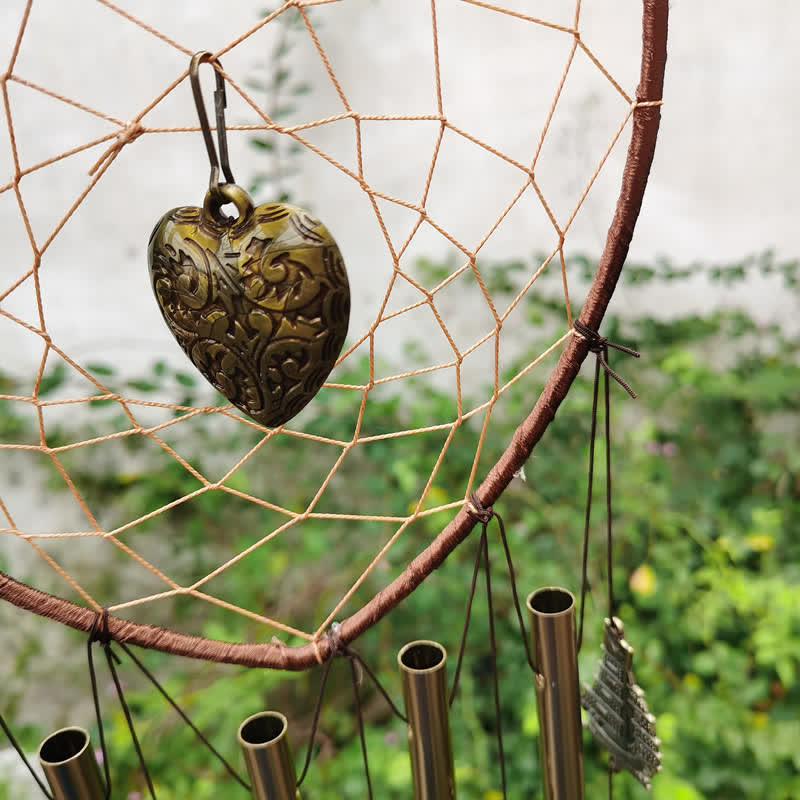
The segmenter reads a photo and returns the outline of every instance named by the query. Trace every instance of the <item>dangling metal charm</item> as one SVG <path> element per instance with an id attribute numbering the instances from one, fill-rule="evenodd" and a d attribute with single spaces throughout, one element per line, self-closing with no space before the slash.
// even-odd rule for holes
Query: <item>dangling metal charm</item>
<path id="1" fill-rule="evenodd" d="M 313 398 L 331 372 L 346 337 L 350 307 L 349 283 L 340 250 L 326 228 L 301 208 L 276 202 L 254 208 L 248 193 L 235 183 L 228 161 L 224 114 L 225 90 L 223 77 L 216 71 L 215 107 L 221 166 L 226 183 L 219 183 L 220 167 L 200 90 L 198 66 L 214 57 L 208 52 L 194 54 L 190 69 L 192 88 L 211 166 L 210 185 L 202 207 L 176 207 L 163 216 L 151 234 L 148 255 L 153 290 L 165 322 L 196 368 L 233 404 L 265 426 L 276 427 L 293 417 Z M 221 207 L 232 202 L 238 211 L 234 219 L 222 214 Z"/>
<path id="2" fill-rule="evenodd" d="M 625 639 L 623 625 L 617 617 L 604 620 L 604 654 L 593 686 L 586 689 L 581 702 L 589 717 L 589 727 L 592 734 L 610 753 L 612 768 L 616 771 L 627 770 L 649 790 L 651 777 L 661 769 L 660 741 L 655 734 L 655 717 L 649 713 L 642 689 L 635 683 L 632 666 L 633 649 Z"/>

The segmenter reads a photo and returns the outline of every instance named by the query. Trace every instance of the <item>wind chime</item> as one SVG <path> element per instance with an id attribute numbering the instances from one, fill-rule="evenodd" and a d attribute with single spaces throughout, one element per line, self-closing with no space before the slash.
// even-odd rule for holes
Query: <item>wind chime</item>
<path id="1" fill-rule="evenodd" d="M 327 229 L 304 209 L 278 202 L 255 207 L 246 191 L 235 183 L 228 160 L 225 123 L 225 86 L 220 71 L 216 71 L 215 109 L 219 159 L 200 90 L 199 65 L 214 60 L 208 51 L 192 56 L 189 75 L 211 167 L 209 188 L 201 207 L 177 207 L 160 218 L 147 248 L 152 287 L 165 322 L 194 365 L 229 401 L 261 424 L 275 427 L 294 417 L 315 395 L 332 369 L 347 335 L 351 294 L 341 253 Z M 587 710 L 589 731 L 610 752 L 609 773 L 626 769 L 647 788 L 661 761 L 653 718 L 633 675 L 633 653 L 616 612 L 613 588 L 609 387 L 612 377 L 635 398 L 628 384 L 613 371 L 606 360 L 610 347 L 638 357 L 636 351 L 611 343 L 577 320 L 573 329 L 596 355 L 579 625 L 573 593 L 559 587 L 544 587 L 528 595 L 529 640 L 517 595 L 510 552 L 501 518 L 473 494 L 465 508 L 482 527 L 453 685 L 448 697 L 445 648 L 437 642 L 420 640 L 405 645 L 398 654 L 406 714 L 393 710 L 407 722 L 415 800 L 441 800 L 457 796 L 448 713 L 456 695 L 476 582 L 482 564 L 485 574 L 492 655 L 495 662 L 495 701 L 503 797 L 506 791 L 498 690 L 487 527 L 493 517 L 498 520 L 519 625 L 535 684 L 540 725 L 540 750 L 545 800 L 582 800 L 584 793 L 581 705 Z M 299 788 L 308 767 L 331 657 L 326 663 L 305 766 L 298 782 L 289 744 L 286 717 L 273 710 L 256 714 L 243 721 L 237 733 L 251 783 L 245 783 L 204 738 L 123 642 L 118 643 L 232 774 L 258 800 L 299 799 Z M 600 370 L 604 373 L 606 476 L 608 613 L 604 623 L 603 652 L 594 684 L 580 695 L 577 654 L 582 644 Z M 86 730 L 72 727 L 56 732 L 40 745 L 39 759 L 55 800 L 98 800 L 111 794 L 108 758 L 104 758 L 105 783 L 101 779 Z M 97 712 L 100 719 L 91 649 L 92 642 L 101 641 L 143 769 L 144 762 L 121 690 L 103 617 L 89 636 L 89 662 Z M 352 649 L 341 643 L 335 622 L 328 635 L 331 653 L 349 658 L 358 710 L 359 665 L 373 675 Z M 237 217 L 225 216 L 223 206 L 233 203 Z M 366 768 L 366 748 L 360 714 L 359 723 Z M 156 795 L 144 768 L 152 797 Z"/>

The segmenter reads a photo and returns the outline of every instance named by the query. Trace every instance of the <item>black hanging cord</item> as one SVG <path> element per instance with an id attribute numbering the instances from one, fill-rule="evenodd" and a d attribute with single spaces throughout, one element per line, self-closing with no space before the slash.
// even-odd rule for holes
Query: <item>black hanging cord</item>
<path id="1" fill-rule="evenodd" d="M 108 630 L 108 610 L 104 607 L 101 614 L 96 616 L 88 637 L 88 657 L 93 696 L 100 737 L 106 783 L 106 800 L 110 798 L 112 789 L 108 759 L 102 722 L 95 670 L 92 655 L 92 646 L 93 642 L 99 642 L 102 646 L 115 688 L 138 759 L 151 797 L 156 800 L 156 794 L 146 764 L 135 729 L 133 722 L 116 669 L 116 665 L 121 663 L 119 658 L 111 648 L 112 638 Z"/>
<path id="2" fill-rule="evenodd" d="M 487 532 L 485 525 L 481 537 L 487 598 L 487 604 L 490 638 L 490 646 L 492 663 L 495 715 L 496 720 L 498 753 L 500 765 L 502 795 L 504 799 L 507 795 L 505 763 L 502 730 L 502 720 L 499 691 L 499 683 L 497 661 L 497 648 L 491 587 L 491 574 Z"/>
<path id="3" fill-rule="evenodd" d="M 49 792 L 37 773 L 35 771 L 25 755 L 24 752 L 9 728 L 1 713 L 0 716 L 0 726 L 11 744 L 21 759 L 35 781 L 38 785 L 45 796 L 49 800 L 53 800 L 52 796 Z"/>
<path id="4" fill-rule="evenodd" d="M 352 680 L 357 720 L 359 732 L 362 755 L 367 786 L 367 795 L 370 800 L 373 796 L 369 767 L 363 716 L 359 689 L 359 685 L 361 681 L 361 675 L 359 671 L 359 666 L 354 658 L 350 658 L 349 661 Z"/>
<path id="5" fill-rule="evenodd" d="M 312 724 L 303 768 L 296 784 L 299 788 L 306 777 L 311 761 L 315 739 L 318 727 L 319 718 L 324 698 L 325 690 L 331 667 L 334 659 L 330 657 L 324 662 L 321 682 L 312 720 Z"/>
<path id="6" fill-rule="evenodd" d="M 605 437 L 606 463 L 606 544 L 608 599 L 608 616 L 612 623 L 616 612 L 616 604 L 613 587 L 612 492 L 610 440 L 610 377 L 620 384 L 632 398 L 636 398 L 636 394 L 624 379 L 619 376 L 608 364 L 609 347 L 638 358 L 641 354 L 630 348 L 609 341 L 577 319 L 573 325 L 576 333 L 588 342 L 589 351 L 597 355 L 594 378 L 587 493 L 582 559 L 581 603 L 577 647 L 579 651 L 582 645 L 585 611 L 585 601 L 588 585 L 588 550 L 593 486 L 595 445 L 596 437 L 599 387 L 601 366 L 604 372 Z"/>
<path id="7" fill-rule="evenodd" d="M 493 518 L 497 520 L 506 559 L 515 610 L 526 654 L 526 659 L 532 671 L 535 671 L 527 637 L 523 616 L 516 585 L 515 572 L 502 517 L 490 506 L 485 508 L 474 491 L 464 509 L 483 525 L 482 536 L 487 534 L 487 525 Z M 453 684 L 449 700 L 449 706 L 453 704 L 457 691 L 459 679 L 466 643 L 466 638 L 470 621 L 472 603 L 477 583 L 477 577 L 482 558 L 482 548 L 479 543 L 473 574 L 459 650 Z"/>
<path id="8" fill-rule="evenodd" d="M 244 788 L 250 792 L 251 786 L 243 779 L 203 733 L 196 727 L 187 715 L 170 696 L 156 678 L 123 642 L 116 643 L 128 656 L 178 714 L 181 718 L 192 730 L 201 742 L 220 762 L 229 774 Z"/>
<path id="9" fill-rule="evenodd" d="M 108 754 L 106 745 L 98 692 L 96 675 L 93 658 L 93 651 L 92 646 L 95 641 L 102 641 L 102 635 L 97 627 L 101 617 L 97 615 L 94 620 L 87 641 L 87 656 L 93 701 L 98 729 L 103 761 L 105 792 L 105 800 L 109 800 L 111 795 L 112 787 Z M 105 622 L 105 634 L 110 643 L 107 626 L 107 612 L 104 608 L 102 617 Z"/>
<path id="10" fill-rule="evenodd" d="M 99 641 L 103 647 L 107 659 L 111 659 L 109 666 L 143 772 L 147 781 L 151 796 L 155 797 L 152 786 L 126 704 L 121 692 L 121 685 L 117 679 L 115 666 L 121 663 L 119 658 L 111 647 L 112 640 L 107 625 L 107 610 L 95 619 L 88 641 L 88 660 L 92 692 L 100 739 L 106 788 L 105 793 L 106 800 L 110 799 L 111 787 L 109 761 L 107 752 L 100 708 L 95 669 L 92 652 L 92 644 Z M 191 729 L 199 740 L 220 762 L 229 774 L 244 788 L 250 791 L 250 785 L 243 779 L 203 733 L 199 730 L 151 672 L 125 643 L 118 640 L 117 644 Z"/>
<path id="11" fill-rule="evenodd" d="M 483 539 L 484 533 L 483 533 L 477 550 L 470 590 L 468 597 L 464 626 L 463 626 L 461 638 L 452 687 L 450 692 L 449 701 L 449 706 L 452 707 L 458 689 L 461 669 L 466 646 L 466 639 L 470 622 L 472 605 L 483 554 Z M 484 532 L 486 524 L 484 522 Z"/>
<path id="12" fill-rule="evenodd" d="M 456 696 L 466 647 L 466 640 L 470 622 L 472 605 L 477 584 L 477 578 L 482 562 L 484 567 L 486 585 L 493 681 L 498 751 L 500 763 L 502 794 L 504 799 L 507 795 L 506 778 L 497 664 L 497 651 L 491 583 L 491 570 L 488 543 L 488 524 L 493 518 L 497 519 L 506 558 L 512 591 L 512 595 L 528 664 L 534 669 L 516 586 L 513 564 L 502 518 L 490 507 L 484 507 L 477 495 L 473 492 L 465 508 L 469 514 L 482 524 L 482 531 L 477 551 L 454 677 L 448 704 L 452 706 Z"/>
<path id="13" fill-rule="evenodd" d="M 366 672 L 387 703 L 396 717 L 407 723 L 407 718 L 400 711 L 378 679 L 373 671 L 353 648 L 343 642 L 339 633 L 339 624 L 334 622 L 326 635 L 330 643 L 329 653 L 324 663 L 322 677 L 313 716 L 311 729 L 302 771 L 296 784 L 299 789 L 307 774 L 310 766 L 324 698 L 325 689 L 333 661 L 338 656 L 345 657 L 349 660 L 353 685 L 355 706 L 368 793 L 367 797 L 372 800 L 373 795 L 369 770 L 365 733 L 359 688 L 362 678 L 360 671 Z"/>

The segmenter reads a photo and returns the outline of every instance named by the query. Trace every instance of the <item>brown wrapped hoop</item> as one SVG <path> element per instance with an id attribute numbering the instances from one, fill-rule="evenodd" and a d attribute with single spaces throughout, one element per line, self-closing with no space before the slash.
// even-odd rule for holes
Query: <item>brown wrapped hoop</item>
<path id="1" fill-rule="evenodd" d="M 633 116 L 633 128 L 618 202 L 595 277 L 579 318 L 594 331 L 599 328 L 621 272 L 634 231 L 653 158 L 658 131 L 666 54 L 668 0 L 643 0 L 643 44 L 640 79 Z M 230 643 L 176 633 L 169 630 L 108 616 L 108 631 L 113 639 L 146 648 L 209 661 L 290 670 L 308 669 L 327 657 L 330 643 L 328 638 L 296 647 L 273 643 Z M 526 460 L 555 415 L 588 353 L 588 342 L 576 336 L 570 339 L 531 413 L 518 428 L 504 452 L 476 492 L 484 508 L 494 503 Z M 467 537 L 477 519 L 463 507 L 427 548 L 418 555 L 397 578 L 339 626 L 342 643 L 350 643 L 404 599 Z M 20 608 L 54 620 L 81 631 L 90 632 L 97 612 L 28 586 L 0 572 L 0 597 Z"/>

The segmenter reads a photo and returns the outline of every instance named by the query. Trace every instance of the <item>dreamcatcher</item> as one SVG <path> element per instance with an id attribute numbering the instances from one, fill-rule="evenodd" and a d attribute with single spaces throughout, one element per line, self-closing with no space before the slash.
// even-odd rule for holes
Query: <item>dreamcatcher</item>
<path id="1" fill-rule="evenodd" d="M 88 523 L 81 529 L 42 531 L 21 520 L 13 498 L 2 500 L 3 533 L 29 545 L 58 577 L 64 598 L 2 574 L 0 595 L 15 606 L 87 633 L 93 686 L 92 644 L 101 643 L 146 776 L 146 747 L 140 747 L 115 667 L 118 649 L 140 665 L 134 647 L 242 666 L 298 671 L 323 666 L 321 699 L 330 666 L 337 655 L 350 660 L 357 709 L 362 671 L 373 674 L 351 645 L 421 584 L 475 528 L 483 524 L 466 619 L 482 564 L 491 605 L 488 532 L 494 505 L 546 430 L 590 350 L 598 355 L 595 399 L 601 366 L 615 378 L 606 360 L 609 344 L 597 332 L 625 260 L 649 172 L 658 127 L 666 42 L 667 3 L 657 0 L 643 2 L 641 75 L 637 92 L 627 93 L 582 37 L 580 1 L 566 19 L 469 0 L 429 4 L 434 107 L 420 114 L 371 114 L 353 107 L 309 7 L 325 7 L 325 25 L 334 28 L 339 1 L 288 1 L 218 52 L 195 53 L 105 0 L 101 4 L 176 50 L 191 63 L 126 123 L 110 117 L 116 130 L 53 158 L 29 165 L 21 157 L 12 87 L 23 86 L 94 115 L 100 112 L 16 74 L 34 2 L 28 0 L 2 84 L 12 160 L 11 180 L 1 190 L 14 199 L 33 258 L 3 283 L 0 312 L 7 323 L 41 340 L 42 354 L 34 386 L 0 399 L 30 409 L 38 423 L 39 441 L 2 443 L 1 448 L 40 455 L 55 469 Z M 222 395 L 216 406 L 147 399 L 117 391 L 60 346 L 48 327 L 45 294 L 54 244 L 87 198 L 103 192 L 103 177 L 118 159 L 135 158 L 129 144 L 169 132 L 203 133 L 212 172 L 206 195 L 164 214 L 151 234 L 148 252 L 152 290 L 166 325 L 194 365 Z M 538 140 L 521 162 L 449 119 L 442 75 L 442 14 L 458 15 L 462 7 L 564 39 L 567 54 L 544 117 L 533 128 Z M 362 191 L 383 245 L 388 285 L 367 325 L 348 326 L 353 274 L 348 255 L 314 212 L 285 202 L 256 205 L 232 174 L 226 134 L 242 128 L 290 138 Z M 244 608 L 213 591 L 214 580 L 268 548 L 292 550 L 291 537 L 330 521 L 390 526 L 368 564 L 361 565 L 313 631 L 302 630 L 260 608 Z M 538 686 L 547 797 L 578 797 L 582 789 L 574 598 L 566 591 L 549 588 L 528 598 L 532 640 L 528 657 Z M 265 114 L 223 62 L 241 43 L 270 32 L 285 14 L 296 14 L 330 82 L 340 110 L 332 116 L 288 126 Z M 196 483 L 196 487 L 108 530 L 72 478 L 68 453 L 129 438 L 142 439 Z M 539 179 L 565 82 L 578 57 L 603 80 L 618 99 L 621 119 L 566 214 L 551 207 Z M 170 566 L 157 565 L 145 542 L 149 524 L 191 500 L 214 494 L 251 504 L 270 521 L 263 532 L 204 575 L 177 581 Z M 584 698 L 593 733 L 612 753 L 614 768 L 628 768 L 645 784 L 659 764 L 652 720 L 633 677 L 630 647 L 611 603 L 599 676 Z M 446 693 L 443 646 L 421 639 L 399 652 L 409 729 L 416 796 L 453 796 L 455 790 L 446 713 L 456 694 L 466 635 L 465 627 L 452 692 Z M 404 513 L 329 511 L 325 505 L 341 475 L 364 448 L 388 441 L 409 443 L 426 434 L 441 437 L 438 455 Z M 497 218 L 469 242 L 449 231 L 429 206 L 443 152 L 454 137 L 505 163 L 518 178 L 518 187 L 500 202 Z M 620 137 L 631 129 L 620 192 L 603 253 L 579 314 L 572 318 L 565 254 L 566 236 Z M 500 305 L 477 259 L 505 219 L 526 202 L 534 203 L 550 224 L 553 246 L 510 301 Z M 421 195 L 412 202 L 373 186 L 364 156 L 367 125 L 401 123 L 429 123 L 436 132 Z M 564 292 L 564 323 L 547 348 L 508 377 L 502 372 L 506 332 L 516 309 L 537 278 L 560 269 Z M 49 545 L 85 538 L 110 545 L 152 575 L 159 588 L 129 599 L 96 596 Z M 259 797 L 293 797 L 296 780 L 288 754 L 285 717 L 273 710 L 247 719 L 239 731 L 253 791 Z M 313 445 L 329 454 L 317 490 L 296 509 L 286 486 L 255 495 L 234 480 L 286 442 L 293 446 Z M 375 425 L 370 413 L 383 385 L 444 374 L 452 377 L 453 408 L 450 417 L 391 429 Z M 46 234 L 32 224 L 26 199 L 25 178 L 101 145 L 106 148 L 91 169 L 91 178 Z M 374 341 L 391 321 L 409 318 L 419 308 L 429 314 L 451 353 L 447 359 L 397 374 L 382 375 Z M 246 617 L 274 639 L 230 642 L 149 624 L 148 610 L 161 602 L 190 600 Z M 560 355 L 545 388 L 496 463 L 484 474 L 481 458 L 497 405 L 528 373 L 558 350 Z M 176 426 L 228 425 L 254 438 L 242 456 L 215 478 L 198 468 L 169 438 Z M 40 753 L 56 793 L 72 779 L 85 781 L 93 797 L 104 791 L 84 732 L 73 727 L 47 740 Z M 474 280 L 491 323 L 462 344 L 440 309 L 442 295 L 466 275 Z M 54 443 L 49 410 L 108 402 L 120 412 L 83 441 Z M 416 522 L 443 514 L 455 514 L 435 538 L 423 544 L 398 574 L 369 597 L 363 595 Z M 427 235 L 439 236 L 458 252 L 458 261 L 435 286 L 425 286 L 406 257 L 412 242 Z M 478 422 L 474 459 L 462 476 L 459 496 L 436 499 L 435 481 L 453 439 Z M 184 87 L 190 78 L 200 125 L 148 126 L 148 114 Z M 313 142 L 313 131 L 342 120 L 353 127 L 357 163 L 350 167 Z M 352 421 L 350 439 L 332 437 L 313 412 L 318 392 L 340 395 Z M 67 366 L 91 391 L 46 399 L 41 388 L 53 363 Z M 479 352 L 492 382 L 486 398 L 468 405 L 463 387 L 466 366 Z M 201 63 L 215 73 L 215 131 L 209 123 L 199 77 Z M 237 126 L 226 122 L 226 106 L 234 96 L 257 123 Z M 402 237 L 390 230 L 388 208 L 401 209 L 411 221 Z M 8 310 L 15 298 L 32 288 L 33 315 Z M 363 354 L 365 370 L 357 381 L 348 372 Z M 416 292 L 416 299 L 396 306 L 402 287 Z M 505 533 L 501 535 L 512 585 L 514 573 Z M 151 410 L 168 412 L 166 420 L 144 422 Z M 108 757 L 104 758 L 106 792 L 112 788 Z M 517 601 L 517 618 L 525 639 L 523 614 Z M 153 222 L 167 209 L 152 208 Z"/>

